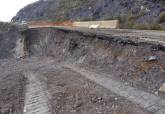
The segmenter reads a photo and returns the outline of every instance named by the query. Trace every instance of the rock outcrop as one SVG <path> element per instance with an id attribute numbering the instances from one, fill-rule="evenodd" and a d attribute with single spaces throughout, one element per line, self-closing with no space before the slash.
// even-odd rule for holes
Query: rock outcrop
<path id="1" fill-rule="evenodd" d="M 24 45 L 24 36 L 21 32 L 19 28 L 20 27 L 12 26 L 14 27 L 7 28 L 9 29 L 4 32 L 1 32 L 0 35 L 0 59 L 16 58 L 20 58 L 24 56 L 25 55 L 24 51 L 25 53 L 24 48 L 25 50 Z"/>
<path id="2" fill-rule="evenodd" d="M 165 9 L 164 0 L 39 0 L 39 1 L 29 5 L 19 11 L 17 15 L 11 20 L 14 22 L 32 21 L 41 20 L 58 21 L 71 20 L 100 20 L 115 19 L 119 19 L 122 21 L 126 21 L 126 20 L 140 23 L 149 22 L 154 22 L 158 20 L 159 19 L 159 15 L 165 12 Z"/>

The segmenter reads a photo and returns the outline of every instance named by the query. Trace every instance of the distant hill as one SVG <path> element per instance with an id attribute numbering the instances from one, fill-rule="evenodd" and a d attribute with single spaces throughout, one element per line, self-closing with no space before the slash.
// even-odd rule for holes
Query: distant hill
<path id="1" fill-rule="evenodd" d="M 74 20 L 78 21 L 93 20 L 102 20 L 119 19 L 121 23 L 121 28 L 129 28 L 150 29 L 165 29 L 164 27 L 165 19 L 165 1 L 163 0 L 39 0 L 39 1 L 29 5 L 19 11 L 16 16 L 12 19 L 12 22 L 34 21 L 40 20 L 53 21 L 59 21 Z"/>

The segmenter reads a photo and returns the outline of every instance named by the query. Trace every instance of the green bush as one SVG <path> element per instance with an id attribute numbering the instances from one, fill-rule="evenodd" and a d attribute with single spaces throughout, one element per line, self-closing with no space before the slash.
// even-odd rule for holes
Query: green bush
<path id="1" fill-rule="evenodd" d="M 60 0 L 59 6 L 58 9 L 57 7 L 58 11 L 56 14 L 56 18 L 54 19 L 49 20 L 49 21 L 53 21 L 58 22 L 63 21 L 70 20 L 70 19 L 69 15 L 75 11 L 81 8 L 82 7 L 84 7 L 88 2 L 88 0 Z"/>
<path id="2" fill-rule="evenodd" d="M 10 23 L 2 22 L 0 22 L 0 32 L 4 32 L 9 30 L 9 28 L 14 27 L 14 24 Z"/>
<path id="3" fill-rule="evenodd" d="M 147 30 L 163 30 L 163 28 L 158 24 L 160 23 L 154 22 L 152 23 L 147 23 L 139 24 L 137 23 L 133 25 L 133 29 Z"/>
<path id="4" fill-rule="evenodd" d="M 135 28 L 142 29 L 146 29 L 146 27 L 145 26 L 140 24 L 136 24 L 135 21 L 140 17 L 144 15 L 146 13 L 144 11 L 140 11 L 138 14 L 134 14 L 131 12 L 128 13 L 128 15 L 122 16 L 118 16 L 117 20 L 118 18 L 120 22 L 120 28 L 127 29 L 137 29 Z"/>
<path id="5" fill-rule="evenodd" d="M 84 6 L 87 2 L 87 0 L 61 0 L 60 5 L 60 9 L 63 9 L 60 11 L 62 11 L 66 14 L 71 13 L 71 12 L 80 8 Z"/>
<path id="6" fill-rule="evenodd" d="M 149 28 L 145 25 L 147 24 L 134 24 L 132 28 L 134 29 L 147 30 Z"/>
<path id="7" fill-rule="evenodd" d="M 161 13 L 159 16 L 158 21 L 160 23 L 164 23 L 165 21 L 165 13 Z"/>
<path id="8" fill-rule="evenodd" d="M 149 28 L 150 27 L 149 29 L 152 30 L 162 30 L 160 25 L 158 23 L 154 22 L 155 23 L 150 24 Z"/>
<path id="9" fill-rule="evenodd" d="M 0 23 L 0 33 L 5 32 L 11 29 L 12 28 L 17 28 L 17 30 L 19 30 L 21 32 L 25 31 L 29 28 L 25 25 L 17 25 L 13 23 L 1 22 Z"/>
<path id="10" fill-rule="evenodd" d="M 137 24 L 136 19 L 138 19 L 139 16 L 138 15 L 134 15 L 130 13 L 128 15 L 122 16 L 118 16 L 117 18 L 120 22 L 120 26 L 118 26 L 122 29 L 133 29 L 148 30 L 165 30 L 165 28 L 159 25 L 161 24 L 159 22 L 160 22 L 164 22 L 165 16 L 165 14 L 161 14 L 160 19 L 159 17 L 159 21 L 158 23 L 158 21 L 142 23 L 138 23 Z M 143 15 L 143 13 L 140 13 L 140 15 Z"/>

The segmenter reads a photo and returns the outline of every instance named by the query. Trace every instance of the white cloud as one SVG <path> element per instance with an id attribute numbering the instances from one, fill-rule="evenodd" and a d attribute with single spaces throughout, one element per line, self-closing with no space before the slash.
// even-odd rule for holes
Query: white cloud
<path id="1" fill-rule="evenodd" d="M 36 1 L 39 1 L 37 0 L 0 0 L 0 21 L 6 21 L 4 22 L 10 21 L 12 17 L 14 17 L 19 10 L 28 4 L 32 3 Z"/>

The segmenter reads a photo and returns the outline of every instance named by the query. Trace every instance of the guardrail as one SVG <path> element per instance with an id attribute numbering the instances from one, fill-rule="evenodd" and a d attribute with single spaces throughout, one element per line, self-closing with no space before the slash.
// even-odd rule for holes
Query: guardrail
<path id="1" fill-rule="evenodd" d="M 74 21 L 73 26 L 80 27 L 95 28 L 118 28 L 119 26 L 119 21 L 117 20 L 112 20 L 108 21 L 93 21 L 79 22 L 75 22 Z"/>

